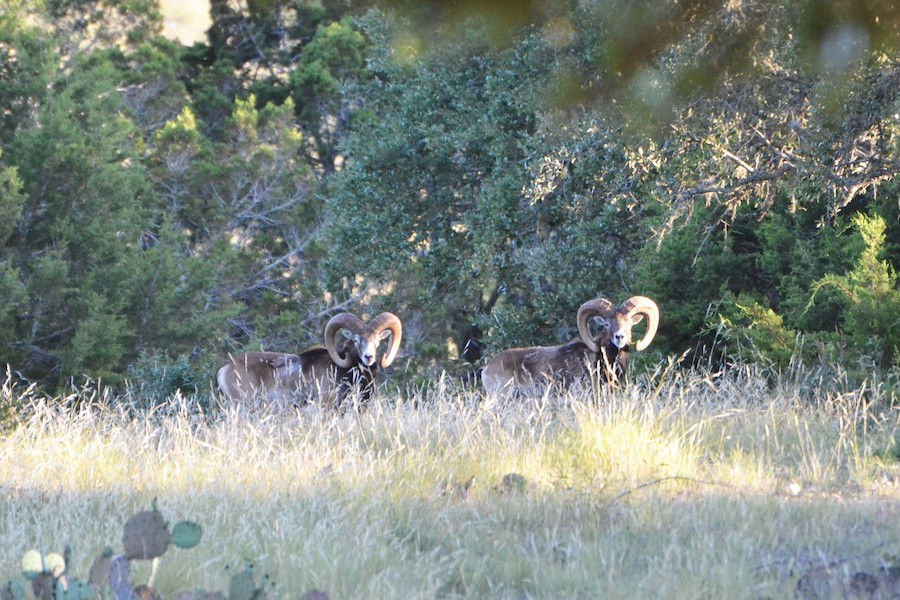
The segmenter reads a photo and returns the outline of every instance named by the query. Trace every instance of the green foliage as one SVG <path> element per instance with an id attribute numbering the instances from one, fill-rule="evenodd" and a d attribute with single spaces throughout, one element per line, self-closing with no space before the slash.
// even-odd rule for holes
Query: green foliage
<path id="1" fill-rule="evenodd" d="M 732 301 L 725 302 L 720 318 L 730 345 L 729 352 L 744 361 L 756 363 L 765 368 L 773 368 L 778 372 L 785 372 L 793 359 L 799 355 L 797 342 L 798 334 L 786 328 L 780 315 L 751 298 L 740 297 Z M 736 314 L 730 315 L 733 309 L 730 307 L 734 307 Z"/>
<path id="2" fill-rule="evenodd" d="M 5 248 L 22 213 L 28 197 L 22 193 L 23 182 L 18 176 L 16 167 L 5 167 L 0 160 L 0 248 Z M 0 159 L 2 159 L 2 151 L 0 151 Z"/>
<path id="3" fill-rule="evenodd" d="M 118 290 L 108 271 L 129 248 L 128 242 L 136 239 L 144 214 L 139 205 L 150 191 L 137 169 L 128 166 L 130 150 L 126 140 L 133 132 L 126 120 L 101 116 L 115 113 L 110 94 L 116 84 L 110 64 L 87 65 L 82 77 L 69 79 L 55 101 L 38 114 L 39 126 L 23 132 L 17 139 L 15 153 L 29 199 L 17 228 L 16 248 L 19 272 L 29 297 L 35 299 L 28 313 L 29 349 L 22 358 L 34 375 L 45 375 L 47 368 L 80 368 L 80 352 L 87 352 L 87 359 L 100 358 L 99 373 L 106 374 L 113 365 L 120 365 L 123 322 L 114 314 L 121 307 Z M 98 333 L 104 340 L 88 339 Z M 100 348 L 106 341 L 112 344 L 108 349 Z"/>
<path id="4" fill-rule="evenodd" d="M 137 44 L 151 36 L 160 34 L 162 27 L 162 15 L 159 10 L 159 3 L 155 0 L 95 0 L 88 2 L 77 0 L 45 0 L 43 3 L 60 36 L 74 36 L 73 43 L 87 43 L 104 48 L 128 42 Z"/>
<path id="5" fill-rule="evenodd" d="M 190 97 L 190 105 L 192 109 L 208 130 L 208 136 L 215 140 L 221 140 L 225 134 L 222 129 L 232 111 L 237 88 L 241 85 L 230 62 L 220 59 L 207 66 L 203 64 L 209 59 L 208 50 L 197 57 L 187 53 L 186 60 L 191 67 L 186 84 Z"/>
<path id="6" fill-rule="evenodd" d="M 204 359 L 192 360 L 184 354 L 173 357 L 163 354 L 149 354 L 144 352 L 129 366 L 126 374 L 130 395 L 142 406 L 148 407 L 165 405 L 178 392 L 184 397 L 195 396 L 205 401 L 216 369 L 219 365 L 215 356 L 211 354 Z"/>
<path id="7" fill-rule="evenodd" d="M 721 214 L 717 206 L 697 205 L 686 223 L 665 237 L 658 248 L 651 244 L 644 246 L 636 274 L 645 295 L 666 300 L 658 302 L 664 315 L 665 325 L 660 334 L 660 341 L 669 343 L 669 348 L 677 351 L 692 347 L 700 332 L 705 330 L 711 313 L 722 299 L 729 294 L 738 295 L 753 288 L 747 279 L 754 271 L 753 256 L 743 252 L 735 236 L 727 236 L 719 226 Z"/>
<path id="8" fill-rule="evenodd" d="M 138 46 L 132 54 L 120 56 L 115 62 L 121 71 L 122 83 L 120 87 L 122 104 L 126 114 L 142 132 L 144 136 L 135 142 L 142 150 L 159 126 L 171 119 L 184 108 L 187 94 L 186 83 L 191 74 L 183 58 L 180 46 L 158 37 Z"/>
<path id="9" fill-rule="evenodd" d="M 844 308 L 843 325 L 858 351 L 870 356 L 878 364 L 884 367 L 900 363 L 900 292 L 896 270 L 885 260 L 881 260 L 885 239 L 886 224 L 880 216 L 869 217 L 859 213 L 852 221 L 864 243 L 864 249 L 857 259 L 854 268 L 844 275 L 829 274 L 815 282 L 811 289 L 810 305 L 815 303 L 819 294 L 826 291 L 835 293 Z"/>
<path id="10" fill-rule="evenodd" d="M 773 287 L 770 297 L 776 298 L 778 311 L 792 328 L 808 332 L 827 331 L 830 323 L 834 323 L 839 314 L 839 307 L 836 303 L 823 301 L 813 307 L 809 306 L 809 290 L 814 281 L 826 273 L 849 268 L 852 257 L 861 249 L 856 239 L 843 236 L 841 227 L 817 228 L 807 215 L 813 205 L 809 204 L 805 212 L 773 211 L 766 215 L 758 227 L 761 249 L 758 264 Z"/>
<path id="11" fill-rule="evenodd" d="M 574 312 L 582 301 L 602 294 L 618 302 L 635 293 L 652 296 L 663 309 L 658 351 L 752 355 L 778 369 L 821 344 L 827 357 L 840 352 L 844 335 L 855 353 L 887 368 L 897 363 L 896 266 L 900 260 L 900 206 L 897 202 L 900 80 L 891 8 L 878 2 L 859 11 L 842 1 L 824 12 L 816 1 L 786 5 L 574 3 L 512 11 L 496 2 L 453 5 L 388 3 L 362 15 L 371 2 L 212 2 L 208 43 L 186 48 L 160 36 L 162 19 L 155 1 L 8 2 L 0 18 L 0 295 L 0 360 L 52 389 L 82 375 L 114 385 L 167 373 L 142 390 L 160 400 L 181 390 L 203 390 L 220 355 L 253 346 L 293 350 L 320 339 L 322 322 L 339 306 L 363 313 L 391 309 L 412 325 L 403 350 L 413 372 L 449 368 L 476 323 L 489 354 L 510 345 L 563 342 L 574 335 Z M 882 221 L 881 233 L 857 220 L 858 213 Z"/>
<path id="12" fill-rule="evenodd" d="M 0 147 L 8 148 L 15 138 L 18 131 L 25 126 L 34 108 L 45 94 L 55 67 L 54 40 L 28 18 L 26 7 L 5 1 L 0 18 L 0 80 L 3 84 L 0 88 L 0 113 L 3 117 L 0 121 Z"/>
<path id="13" fill-rule="evenodd" d="M 894 435 L 890 440 L 887 446 L 887 448 L 882 451 L 876 451 L 873 455 L 887 461 L 900 462 L 900 436 Z"/>
<path id="14" fill-rule="evenodd" d="M 131 340 L 129 359 L 135 360 L 134 350 L 146 352 L 164 352 L 174 354 L 190 353 L 198 349 L 212 347 L 223 333 L 226 321 L 237 314 L 239 307 L 226 295 L 220 292 L 222 269 L 201 254 L 185 253 L 185 235 L 166 224 L 161 227 L 156 238 L 146 250 L 130 252 L 123 260 L 119 279 L 124 287 L 123 296 L 127 306 L 123 312 L 129 316 L 133 336 Z"/>
<path id="15" fill-rule="evenodd" d="M 75 373 L 95 373 L 97 377 L 104 380 L 113 379 L 112 383 L 118 383 L 113 376 L 123 367 L 123 358 L 126 350 L 126 339 L 129 333 L 125 318 L 116 307 L 110 305 L 108 298 L 91 290 L 84 290 L 77 299 L 79 319 L 74 329 L 70 342 L 61 355 L 61 365 L 64 372 Z"/>
<path id="16" fill-rule="evenodd" d="M 22 184 L 14 167 L 4 168 L 0 161 L 0 226 L 0 297 L 5 298 L 0 308 L 0 361 L 8 363 L 17 353 L 12 349 L 21 338 L 22 315 L 26 313 L 29 302 L 28 292 L 21 280 L 21 273 L 12 263 L 15 251 L 7 245 L 27 201 L 27 196 L 21 192 Z"/>
<path id="17" fill-rule="evenodd" d="M 120 383 L 128 364 L 142 351 L 166 348 L 174 354 L 210 345 L 235 313 L 229 298 L 217 292 L 219 268 L 188 249 L 183 232 L 173 228 L 161 210 L 168 207 L 156 193 L 140 158 L 139 130 L 118 110 L 121 99 L 116 86 L 126 80 L 141 86 L 119 53 L 100 53 L 71 62 L 72 71 L 53 91 L 53 101 L 41 105 L 36 127 L 22 130 L 11 153 L 15 166 L 4 170 L 3 205 L 15 225 L 15 236 L 11 241 L 11 262 L 3 264 L 3 286 L 10 300 L 0 317 L 9 325 L 3 358 L 28 375 L 57 385 L 83 373 L 112 385 Z M 155 102 L 139 95 L 126 97 L 132 114 L 142 123 L 167 112 L 172 100 L 163 100 L 171 86 L 163 86 Z M 154 82 L 171 76 L 172 56 L 143 45 L 134 60 L 158 61 L 157 67 L 148 64 L 145 73 Z"/>
<path id="18" fill-rule="evenodd" d="M 226 141 L 218 143 L 203 137 L 192 111 L 186 110 L 156 134 L 157 152 L 153 159 L 155 173 L 169 193 L 177 222 L 188 235 L 185 241 L 197 250 L 186 273 L 178 275 L 184 285 L 216 291 L 216 301 L 222 311 L 208 311 L 203 316 L 207 326 L 238 318 L 246 330 L 258 331 L 261 338 L 276 332 L 284 337 L 300 336 L 296 319 L 297 304 L 319 297 L 317 266 L 309 260 L 319 250 L 313 239 L 319 227 L 318 216 L 319 200 L 308 193 L 312 178 L 311 169 L 299 160 L 303 139 L 293 123 L 293 104 L 257 106 L 253 97 L 237 101 L 226 125 Z M 287 330 L 277 331 L 285 312 L 294 314 L 294 324 Z M 182 328 L 186 321 L 182 315 L 173 315 L 168 321 Z M 165 302 L 160 307 L 175 308 L 184 304 Z M 191 320 L 198 323 L 196 313 Z"/>
<path id="19" fill-rule="evenodd" d="M 122 117 L 107 121 L 103 115 L 116 113 L 112 100 L 116 73 L 109 62 L 99 61 L 76 78 L 68 79 L 64 94 L 40 116 L 44 126 L 25 133 L 18 142 L 19 169 L 32 184 L 25 187 L 31 201 L 19 226 L 18 249 L 36 253 L 38 257 L 19 268 L 29 297 L 37 299 L 30 312 L 30 350 L 24 357 L 31 375 L 41 376 L 53 371 L 64 376 L 86 373 L 116 385 L 130 360 L 135 358 L 139 349 L 150 349 L 161 343 L 176 351 L 203 343 L 203 337 L 222 328 L 222 320 L 230 310 L 220 302 L 210 302 L 210 269 L 185 252 L 182 237 L 160 223 L 148 178 L 133 152 L 135 129 Z"/>
<path id="20" fill-rule="evenodd" d="M 368 23 L 365 31 L 377 50 L 367 65 L 372 75 L 346 93 L 351 97 L 365 97 L 365 110 L 354 117 L 342 148 L 349 158 L 346 167 L 330 179 L 327 193 L 326 268 L 332 286 L 343 286 L 349 294 L 393 281 L 389 302 L 398 313 L 423 314 L 432 325 L 428 342 L 439 344 L 469 324 L 501 279 L 511 252 L 513 222 L 520 203 L 512 191 L 524 185 L 523 152 L 534 117 L 526 102 L 525 90 L 535 82 L 537 67 L 526 49 L 507 55 L 461 56 L 452 53 L 438 54 L 415 64 L 397 63 L 387 55 L 389 33 L 379 28 L 381 23 Z M 483 44 L 476 34 L 460 43 Z"/>
<path id="21" fill-rule="evenodd" d="M 295 68 L 290 74 L 291 96 L 297 109 L 300 120 L 315 131 L 321 119 L 328 115 L 336 114 L 340 110 L 342 83 L 359 77 L 363 72 L 366 47 L 366 41 L 361 32 L 354 28 L 349 18 L 338 22 L 324 23 L 319 26 L 312 40 L 305 47 Z"/>

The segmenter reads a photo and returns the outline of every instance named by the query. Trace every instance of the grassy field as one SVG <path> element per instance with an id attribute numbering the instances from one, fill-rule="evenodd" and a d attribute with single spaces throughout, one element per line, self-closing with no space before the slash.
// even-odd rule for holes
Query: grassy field
<path id="1" fill-rule="evenodd" d="M 59 552 L 71 545 L 70 574 L 85 580 L 94 557 L 108 545 L 121 552 L 123 524 L 132 513 L 149 508 L 154 499 L 170 523 L 186 518 L 203 525 L 202 543 L 189 550 L 172 548 L 161 558 L 152 583 L 166 599 L 197 588 L 227 592 L 231 575 L 251 561 L 259 583 L 266 577 L 268 598 L 297 598 L 311 590 L 324 590 L 333 599 L 384 598 L 804 598 L 891 597 L 884 591 L 898 582 L 889 567 L 900 566 L 900 484 L 898 396 L 883 383 L 849 386 L 839 374 L 795 373 L 772 385 L 749 368 L 717 376 L 662 367 L 623 390 L 585 390 L 526 401 L 492 401 L 438 382 L 429 390 L 401 393 L 385 391 L 365 413 L 308 410 L 282 415 L 199 410 L 196 399 L 175 397 L 165 406 L 149 410 L 128 409 L 130 398 L 106 398 L 85 390 L 66 398 L 46 399 L 31 391 L 2 390 L 2 411 L 17 413 L 0 441 L 0 540 L 0 577 L 4 582 L 20 570 L 22 556 L 28 548 Z M 140 563 L 131 580 L 146 583 L 151 565 Z"/>

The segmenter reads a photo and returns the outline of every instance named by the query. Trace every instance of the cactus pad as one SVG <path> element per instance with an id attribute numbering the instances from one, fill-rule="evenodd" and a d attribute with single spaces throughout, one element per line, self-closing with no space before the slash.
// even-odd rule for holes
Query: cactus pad
<path id="1" fill-rule="evenodd" d="M 229 600 L 259 600 L 265 597 L 264 592 L 256 587 L 254 579 L 252 564 L 248 564 L 244 570 L 233 575 L 230 582 L 228 596 Z"/>
<path id="2" fill-rule="evenodd" d="M 32 580 L 44 571 L 43 557 L 39 551 L 34 549 L 30 549 L 22 556 L 22 572 L 24 576 L 30 580 Z"/>
<path id="3" fill-rule="evenodd" d="M 48 553 L 43 558 L 44 570 L 56 578 L 60 577 L 65 572 L 66 566 L 66 562 L 62 555 L 55 553 Z"/>
<path id="4" fill-rule="evenodd" d="M 27 582 L 20 576 L 13 576 L 5 588 L 3 588 L 3 598 L 6 600 L 25 600 L 26 596 L 26 588 Z"/>
<path id="5" fill-rule="evenodd" d="M 252 600 L 256 588 L 253 580 L 252 573 L 248 571 L 244 571 L 234 575 L 230 581 L 228 598 L 231 600 Z"/>
<path id="6" fill-rule="evenodd" d="M 112 558 L 109 565 L 108 584 L 114 595 L 115 600 L 133 600 L 133 590 L 130 579 L 130 562 L 126 555 L 121 554 Z"/>
<path id="7" fill-rule="evenodd" d="M 113 553 L 111 547 L 106 547 L 102 553 L 96 557 L 90 569 L 88 580 L 90 584 L 96 588 L 102 587 L 108 579 L 111 559 Z"/>
<path id="8" fill-rule="evenodd" d="M 187 521 L 180 521 L 173 526 L 171 537 L 172 544 L 179 548 L 188 549 L 197 545 L 200 541 L 202 534 L 202 530 L 201 526 L 193 522 Z"/>
<path id="9" fill-rule="evenodd" d="M 91 600 L 97 597 L 97 590 L 91 585 L 77 579 L 73 579 L 63 584 L 64 580 L 57 581 L 55 595 L 55 600 Z"/>
<path id="10" fill-rule="evenodd" d="M 164 554 L 171 540 L 168 526 L 160 512 L 156 510 L 150 510 L 137 513 L 127 520 L 124 528 L 123 541 L 126 558 L 131 559 L 147 559 L 158 558 Z"/>
<path id="11" fill-rule="evenodd" d="M 35 600 L 53 600 L 54 594 L 55 581 L 53 575 L 48 572 L 42 572 L 31 580 L 31 590 Z"/>

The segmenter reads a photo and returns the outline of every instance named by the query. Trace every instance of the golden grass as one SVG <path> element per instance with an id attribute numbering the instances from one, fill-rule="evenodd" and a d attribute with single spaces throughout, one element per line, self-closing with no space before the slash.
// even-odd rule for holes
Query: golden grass
<path id="1" fill-rule="evenodd" d="M 788 382 L 772 388 L 750 369 L 719 377 L 664 368 L 639 380 L 625 390 L 583 390 L 525 401 L 489 400 L 441 382 L 417 393 L 382 392 L 378 402 L 361 414 L 306 410 L 284 415 L 197 409 L 196 399 L 175 396 L 165 408 L 128 410 L 129 398 L 105 398 L 86 392 L 53 399 L 5 387 L 0 400 L 18 410 L 17 425 L 0 438 L 0 583 L 16 573 L 25 550 L 60 551 L 68 544 L 75 552 L 68 572 L 85 579 L 93 557 L 108 545 L 120 551 L 122 526 L 129 515 L 149 507 L 154 497 L 168 521 L 194 520 L 204 527 L 203 541 L 193 550 L 170 549 L 160 562 L 153 584 L 168 598 L 185 589 L 227 590 L 230 574 L 251 559 L 258 574 L 271 576 L 270 598 L 296 598 L 309 589 L 322 589 L 335 598 L 792 598 L 798 576 L 827 567 L 839 583 L 858 570 L 874 572 L 900 554 L 900 465 L 879 455 L 897 438 L 896 393 L 883 388 L 845 389 Z M 147 581 L 149 564 L 135 572 L 135 583 Z"/>

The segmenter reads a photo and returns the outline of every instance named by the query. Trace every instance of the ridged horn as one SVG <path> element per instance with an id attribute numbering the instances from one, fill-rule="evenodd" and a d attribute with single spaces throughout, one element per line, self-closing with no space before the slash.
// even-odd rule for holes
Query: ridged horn
<path id="1" fill-rule="evenodd" d="M 364 327 L 364 323 L 354 315 L 350 313 L 339 313 L 331 318 L 326 325 L 324 335 L 326 348 L 333 362 L 341 368 L 350 368 L 353 364 L 353 360 L 348 356 L 341 358 L 337 352 L 335 338 L 338 331 L 342 329 L 347 329 L 355 334 L 360 333 Z"/>
<path id="2" fill-rule="evenodd" d="M 592 352 L 598 352 L 599 349 L 593 338 L 590 329 L 590 319 L 595 316 L 599 316 L 605 319 L 609 320 L 616 309 L 612 302 L 604 298 L 597 298 L 583 303 L 577 312 L 577 325 L 579 334 L 582 340 Z"/>
<path id="3" fill-rule="evenodd" d="M 383 312 L 373 318 L 369 325 L 372 331 L 376 341 L 381 333 L 385 330 L 391 331 L 391 341 L 389 347 L 382 356 L 380 364 L 382 368 L 388 367 L 396 357 L 400 346 L 402 335 L 402 325 L 400 319 L 392 313 L 388 312 Z"/>
<path id="4" fill-rule="evenodd" d="M 649 298 L 642 296 L 634 296 L 622 304 L 620 308 L 623 311 L 630 317 L 636 314 L 644 314 L 648 320 L 647 329 L 643 338 L 636 343 L 635 347 L 637 351 L 642 351 L 647 348 L 654 338 L 658 328 L 660 315 L 658 307 L 654 301 Z"/>

